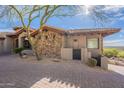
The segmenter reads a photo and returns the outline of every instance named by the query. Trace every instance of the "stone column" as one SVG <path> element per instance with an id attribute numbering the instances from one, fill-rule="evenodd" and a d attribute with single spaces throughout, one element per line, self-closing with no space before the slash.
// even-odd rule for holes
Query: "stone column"
<path id="1" fill-rule="evenodd" d="M 19 48 L 22 47 L 22 38 L 20 36 L 18 39 L 19 46 L 18 44 Z"/>
<path id="2" fill-rule="evenodd" d="M 99 38 L 99 49 L 101 55 L 102 53 L 103 45 L 102 36 L 100 33 Z"/>
<path id="3" fill-rule="evenodd" d="M 81 60 L 84 64 L 85 63 L 88 61 L 88 57 L 89 57 L 87 48 L 81 48 Z"/>
<path id="4" fill-rule="evenodd" d="M 26 37 L 27 34 L 24 32 L 20 34 L 18 38 L 18 40 L 19 46 L 18 44 L 19 48 L 24 46 L 23 45 L 22 37 Z"/>
<path id="5" fill-rule="evenodd" d="M 66 36 L 63 35 L 62 38 L 62 48 L 66 47 Z"/>
<path id="6" fill-rule="evenodd" d="M 84 48 L 87 48 L 87 38 L 85 34 L 84 37 Z"/>
<path id="7" fill-rule="evenodd" d="M 101 57 L 101 68 L 107 70 L 108 70 L 108 58 L 106 57 Z"/>

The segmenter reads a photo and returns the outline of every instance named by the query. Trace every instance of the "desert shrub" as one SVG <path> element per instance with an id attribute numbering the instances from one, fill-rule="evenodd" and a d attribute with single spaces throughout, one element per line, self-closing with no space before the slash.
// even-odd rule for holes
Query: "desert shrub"
<path id="1" fill-rule="evenodd" d="M 93 58 L 89 58 L 87 64 L 92 67 L 95 67 L 97 63 L 97 60 Z"/>
<path id="2" fill-rule="evenodd" d="M 20 48 L 16 48 L 14 49 L 14 53 L 16 53 L 16 54 L 21 52 L 25 49 L 22 47 Z"/>
<path id="3" fill-rule="evenodd" d="M 25 49 L 22 47 L 20 48 L 16 48 L 14 49 L 14 53 L 19 54 L 21 57 L 22 55 L 22 53 L 21 52 Z"/>
<path id="4" fill-rule="evenodd" d="M 122 58 L 124 58 L 124 51 L 120 51 L 117 55 L 117 57 Z"/>
<path id="5" fill-rule="evenodd" d="M 116 57 L 119 51 L 116 49 L 112 48 L 108 49 L 110 48 L 106 49 L 103 50 L 103 55 L 110 58 L 111 57 Z"/>

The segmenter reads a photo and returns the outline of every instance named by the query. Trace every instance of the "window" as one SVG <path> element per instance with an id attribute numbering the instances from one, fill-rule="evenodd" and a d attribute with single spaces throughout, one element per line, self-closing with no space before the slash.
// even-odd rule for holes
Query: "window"
<path id="1" fill-rule="evenodd" d="M 98 38 L 90 38 L 92 39 L 88 39 L 87 42 L 87 48 L 98 48 Z"/>
<path id="2" fill-rule="evenodd" d="M 27 49 L 30 49 L 31 47 L 31 46 L 28 40 L 24 40 L 23 43 L 23 47 Z"/>

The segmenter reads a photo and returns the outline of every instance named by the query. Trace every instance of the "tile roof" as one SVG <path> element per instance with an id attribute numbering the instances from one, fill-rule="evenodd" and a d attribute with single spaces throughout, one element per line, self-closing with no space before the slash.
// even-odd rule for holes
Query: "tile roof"
<path id="1" fill-rule="evenodd" d="M 57 33 L 69 35 L 73 35 L 86 34 L 95 34 L 93 33 L 102 34 L 104 36 L 106 36 L 120 31 L 122 29 L 118 28 L 92 28 L 88 29 L 90 28 L 86 29 L 76 29 L 66 30 L 51 26 L 45 25 L 43 25 L 42 29 L 46 29 Z M 19 27 L 15 29 L 16 31 L 16 33 L 9 34 L 8 36 L 13 36 L 18 35 L 24 31 L 25 30 L 20 27 Z M 30 29 L 32 37 L 33 35 L 34 37 L 37 33 L 38 35 L 38 31 L 34 29 Z"/>
<path id="2" fill-rule="evenodd" d="M 0 39 L 5 39 L 6 35 L 7 34 L 12 32 L 0 32 Z"/>

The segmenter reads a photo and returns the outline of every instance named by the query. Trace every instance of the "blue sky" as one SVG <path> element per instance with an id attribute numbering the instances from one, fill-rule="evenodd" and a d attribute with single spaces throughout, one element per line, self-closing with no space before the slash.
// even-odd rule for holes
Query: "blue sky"
<path id="1" fill-rule="evenodd" d="M 104 38 L 104 46 L 124 46 L 124 6 L 105 6 L 101 8 L 103 10 L 108 13 L 108 14 L 112 20 L 112 21 L 107 22 L 102 25 L 99 23 L 96 24 L 94 21 L 95 20 L 92 20 L 90 16 L 90 12 L 93 7 L 96 7 L 94 6 L 86 6 L 82 8 L 77 15 L 70 17 L 58 17 L 60 18 L 56 17 L 50 18 L 48 22 L 47 21 L 47 25 L 49 25 L 65 29 L 73 29 L 90 28 L 106 27 L 110 28 L 112 27 L 117 28 L 121 28 L 121 32 L 108 36 Z M 5 20 L 1 20 L 3 21 L 0 21 L 0 29 L 1 29 L 0 31 L 5 31 L 5 29 L 12 29 L 13 26 L 9 24 L 10 23 Z M 38 19 L 37 19 L 32 23 L 32 27 L 35 28 L 37 28 L 39 24 L 38 23 Z M 18 22 L 14 22 L 17 24 L 14 26 L 18 25 L 18 26 L 22 25 Z"/>

